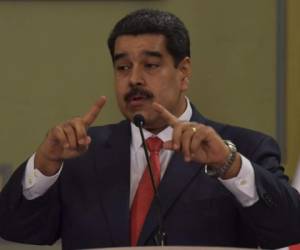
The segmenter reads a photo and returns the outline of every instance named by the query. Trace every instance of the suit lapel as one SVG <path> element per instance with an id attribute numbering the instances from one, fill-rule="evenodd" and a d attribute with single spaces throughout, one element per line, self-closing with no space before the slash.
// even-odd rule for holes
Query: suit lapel
<path id="1" fill-rule="evenodd" d="M 158 191 L 162 206 L 162 214 L 163 218 L 166 217 L 168 211 L 184 191 L 185 189 L 193 179 L 196 176 L 204 169 L 201 164 L 193 162 L 189 163 L 185 162 L 183 156 L 180 152 L 178 153 L 174 153 L 169 164 L 166 172 L 160 184 Z M 150 209 L 144 225 L 143 230 L 140 236 L 138 243 L 140 245 L 145 245 L 149 238 L 153 237 L 153 233 L 156 233 L 158 226 L 157 208 L 154 200 Z M 198 113 L 192 105 L 193 112 L 191 120 L 200 123 L 205 124 L 206 122 L 205 118 Z"/>
<path id="2" fill-rule="evenodd" d="M 162 207 L 162 214 L 163 218 L 166 217 L 168 211 L 184 191 L 187 186 L 193 179 L 198 174 L 203 170 L 197 163 L 188 163 L 184 161 L 183 156 L 179 153 L 175 153 L 170 162 L 167 170 L 163 178 L 159 187 L 159 196 L 161 201 Z M 156 233 L 158 225 L 157 208 L 154 200 L 150 209 L 143 228 L 139 241 L 139 245 L 144 245 L 149 238 L 153 237 L 153 233 Z"/>
<path id="3" fill-rule="evenodd" d="M 102 153 L 96 154 L 96 169 L 98 174 L 99 184 L 99 189 L 102 197 L 100 197 L 109 228 L 111 232 L 112 240 L 116 246 L 127 246 L 130 244 L 129 235 L 129 204 L 130 182 L 130 145 L 131 135 L 129 122 L 123 121 L 106 132 L 110 134 L 107 138 L 106 145 L 100 145 L 96 146 L 96 151 Z"/>
<path id="4" fill-rule="evenodd" d="M 130 216 L 129 205 L 130 183 L 130 145 L 131 141 L 130 122 L 124 121 L 106 130 L 108 134 L 105 145 L 96 145 L 96 171 L 98 175 L 99 182 L 100 198 L 103 209 L 106 216 L 108 225 L 111 233 L 113 243 L 117 246 L 126 246 L 130 245 L 130 233 L 129 228 Z M 161 182 L 159 189 L 159 193 L 162 205 L 162 215 L 165 217 L 168 211 L 177 199 L 196 175 L 203 170 L 197 163 L 186 163 L 180 153 L 174 153 L 164 177 Z M 156 207 L 152 205 L 147 216 L 142 233 L 139 240 L 139 244 L 143 245 L 157 228 L 157 212 Z M 205 124 L 205 119 L 193 108 L 193 114 L 191 120 Z"/>

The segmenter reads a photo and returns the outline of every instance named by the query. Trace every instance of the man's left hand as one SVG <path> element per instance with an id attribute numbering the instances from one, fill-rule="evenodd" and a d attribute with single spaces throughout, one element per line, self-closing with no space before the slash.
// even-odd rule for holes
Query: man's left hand
<path id="1" fill-rule="evenodd" d="M 173 128 L 173 133 L 172 140 L 164 143 L 164 148 L 171 150 L 180 151 L 184 156 L 185 161 L 193 161 L 215 167 L 222 167 L 225 163 L 230 153 L 228 146 L 224 142 L 223 140 L 213 128 L 196 122 L 187 122 L 181 121 L 161 105 L 157 103 L 153 103 L 153 107 L 167 123 L 169 125 Z M 223 179 L 228 179 L 237 176 L 241 167 L 241 162 L 240 155 L 237 153 L 236 157 L 233 164 L 223 177 Z"/>

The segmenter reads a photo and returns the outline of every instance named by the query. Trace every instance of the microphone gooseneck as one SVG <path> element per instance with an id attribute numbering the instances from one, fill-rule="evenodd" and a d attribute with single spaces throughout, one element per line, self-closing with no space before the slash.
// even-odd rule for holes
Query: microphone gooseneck
<path id="1" fill-rule="evenodd" d="M 142 140 L 142 143 L 144 151 L 146 157 L 147 165 L 150 175 L 152 185 L 154 193 L 155 200 L 157 204 L 157 208 L 158 226 L 158 231 L 156 235 L 155 236 L 155 241 L 157 245 L 164 246 L 165 242 L 166 234 L 163 229 L 163 222 L 161 210 L 161 203 L 159 195 L 157 190 L 157 186 L 154 179 L 152 168 L 149 158 L 149 156 L 147 148 L 145 141 L 144 134 L 142 128 L 145 124 L 145 118 L 140 114 L 136 114 L 133 118 L 133 122 L 139 129 Z"/>

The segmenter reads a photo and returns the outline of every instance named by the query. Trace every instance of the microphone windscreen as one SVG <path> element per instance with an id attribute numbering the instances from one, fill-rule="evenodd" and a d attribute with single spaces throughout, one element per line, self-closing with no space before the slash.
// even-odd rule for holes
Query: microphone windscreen
<path id="1" fill-rule="evenodd" d="M 138 127 L 142 127 L 145 123 L 145 117 L 144 119 L 143 115 L 139 114 L 136 114 L 133 118 L 133 123 Z"/>

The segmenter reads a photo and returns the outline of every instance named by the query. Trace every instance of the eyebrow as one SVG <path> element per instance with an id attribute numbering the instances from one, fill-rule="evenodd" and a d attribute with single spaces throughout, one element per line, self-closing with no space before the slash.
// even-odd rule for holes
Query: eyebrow
<path id="1" fill-rule="evenodd" d="M 147 56 L 150 56 L 155 57 L 162 58 L 162 54 L 160 52 L 156 51 L 146 51 L 143 53 Z"/>
<path id="2" fill-rule="evenodd" d="M 143 55 L 153 57 L 162 58 L 162 54 L 158 51 L 145 51 L 144 50 Z M 116 61 L 126 57 L 129 55 L 126 53 L 118 53 L 114 55 L 113 58 L 113 62 L 117 62 Z"/>
<path id="3" fill-rule="evenodd" d="M 118 53 L 114 55 L 113 58 L 113 62 L 117 62 L 116 61 L 125 57 L 129 54 L 126 53 Z"/>

